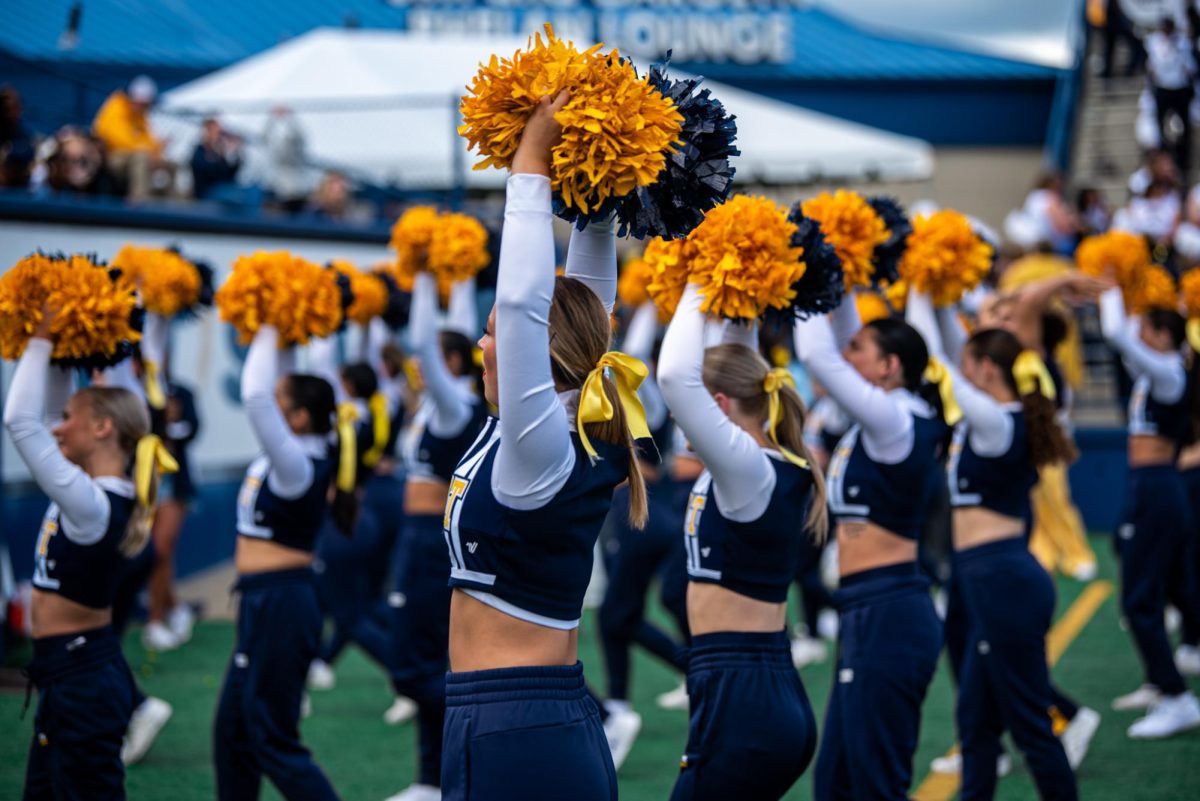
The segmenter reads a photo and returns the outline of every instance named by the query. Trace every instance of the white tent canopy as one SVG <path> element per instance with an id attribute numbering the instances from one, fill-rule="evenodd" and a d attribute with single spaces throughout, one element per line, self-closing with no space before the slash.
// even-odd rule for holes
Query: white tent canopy
<path id="1" fill-rule="evenodd" d="M 293 110 L 305 134 L 309 159 L 346 168 L 370 180 L 408 188 L 449 188 L 461 181 L 473 188 L 501 186 L 503 175 L 497 170 L 471 171 L 477 156 L 466 151 L 465 141 L 456 135 L 458 100 L 482 61 L 494 53 L 508 55 L 527 44 L 521 38 L 432 38 L 394 31 L 319 29 L 163 94 L 155 123 L 182 149 L 194 144 L 197 116 L 218 113 L 226 127 L 252 136 L 263 130 L 271 109 L 283 105 Z M 705 83 L 738 119 L 740 157 L 735 160 L 739 182 L 790 183 L 869 180 L 916 181 L 929 179 L 934 164 L 929 143 L 823 115 L 721 84 Z M 262 169 L 261 154 L 251 149 L 251 163 Z M 180 120 L 180 113 L 191 115 L 191 121 Z M 173 151 L 186 159 L 187 151 Z"/>

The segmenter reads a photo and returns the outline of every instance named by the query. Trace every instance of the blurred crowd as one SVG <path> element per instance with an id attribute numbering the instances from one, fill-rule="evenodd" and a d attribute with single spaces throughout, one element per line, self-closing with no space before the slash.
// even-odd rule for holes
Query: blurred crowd
<path id="1" fill-rule="evenodd" d="M 241 212 L 265 212 L 303 219 L 362 225 L 378 222 L 388 210 L 357 197 L 351 178 L 338 170 L 326 170 L 317 179 L 307 157 L 304 131 L 290 110 L 282 106 L 273 109 L 257 139 L 267 162 L 253 181 L 245 176 L 246 138 L 225 128 L 215 115 L 203 120 L 189 159 L 173 159 L 168 153 L 169 140 L 155 134 L 149 115 L 159 93 L 153 79 L 141 75 L 107 97 L 89 125 L 67 125 L 50 134 L 38 134 L 25 123 L 20 95 L 12 86 L 0 87 L 0 190 L 24 191 L 40 197 L 60 195 L 121 198 L 132 204 L 155 202 L 201 203 Z"/>

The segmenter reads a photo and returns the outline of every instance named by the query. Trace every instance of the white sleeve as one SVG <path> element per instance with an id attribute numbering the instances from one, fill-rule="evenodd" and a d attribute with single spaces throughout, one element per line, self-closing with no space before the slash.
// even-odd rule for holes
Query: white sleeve
<path id="1" fill-rule="evenodd" d="M 322 378 L 331 385 L 335 396 L 335 402 L 340 405 L 348 400 L 348 395 L 342 383 L 338 367 L 338 334 L 334 333 L 329 336 L 311 339 L 307 347 L 309 369 L 311 373 Z"/>
<path id="2" fill-rule="evenodd" d="M 639 306 L 633 314 L 628 326 L 622 345 L 623 352 L 642 361 L 648 361 L 652 356 L 658 328 L 658 310 L 652 302 L 647 301 Z"/>
<path id="3" fill-rule="evenodd" d="M 570 436 L 571 428 L 566 411 L 556 392 L 549 355 L 549 315 L 555 279 L 555 259 L 549 178 L 540 175 L 515 174 L 508 177 L 495 306 L 495 333 L 501 436 L 492 477 L 492 491 L 498 501 L 513 509 L 530 510 L 546 506 L 566 483 L 574 467 L 576 457 Z"/>
<path id="4" fill-rule="evenodd" d="M 964 326 L 955 307 L 944 307 L 936 311 L 939 330 L 941 334 L 943 346 L 948 362 L 955 365 L 961 364 L 962 354 L 969 337 L 968 332 Z"/>
<path id="5" fill-rule="evenodd" d="M 613 221 L 591 222 L 582 231 L 573 228 L 569 244 L 565 267 L 565 275 L 579 280 L 589 286 L 601 300 L 609 314 L 613 312 L 616 296 L 618 276 L 615 236 Z"/>
<path id="6" fill-rule="evenodd" d="M 28 343 L 13 375 L 4 410 L 4 422 L 14 446 L 40 488 L 61 510 L 62 531 L 71 541 L 83 545 L 93 544 L 104 537 L 110 518 L 110 503 L 102 488 L 78 466 L 68 460 L 62 453 L 55 439 L 44 423 L 43 416 L 50 357 L 53 347 L 49 340 L 33 337 Z"/>
<path id="7" fill-rule="evenodd" d="M 914 288 L 910 288 L 906 304 L 905 319 L 924 339 L 930 355 L 942 361 L 946 361 L 946 355 L 931 297 L 926 293 L 918 291 Z"/>
<path id="8" fill-rule="evenodd" d="M 104 368 L 101 372 L 105 386 L 116 388 L 125 389 L 135 394 L 144 401 L 146 400 L 145 388 L 138 379 L 133 370 L 133 362 L 131 358 L 127 358 L 114 365 Z"/>
<path id="9" fill-rule="evenodd" d="M 479 337 L 480 331 L 476 298 L 476 282 L 474 276 L 453 285 L 451 289 L 445 327 L 462 334 L 473 341 Z"/>
<path id="10" fill-rule="evenodd" d="M 829 316 L 829 323 L 832 329 L 836 349 L 841 352 L 862 327 L 861 321 L 858 313 L 857 304 L 854 300 L 853 295 L 848 293 Z"/>
<path id="11" fill-rule="evenodd" d="M 758 325 L 757 320 L 745 322 L 726 320 L 721 339 L 721 344 L 741 345 L 756 353 L 759 353 Z"/>
<path id="12" fill-rule="evenodd" d="M 716 502 L 723 517 L 739 522 L 750 522 L 762 516 L 768 506 L 776 481 L 776 473 L 763 449 L 751 435 L 729 419 L 703 384 L 703 332 L 706 317 L 700 310 L 703 299 L 697 286 L 691 283 L 686 288 L 664 338 L 659 361 L 659 383 L 664 397 L 680 429 L 712 475 Z"/>
<path id="13" fill-rule="evenodd" d="M 1138 335 L 1139 325 L 1137 321 L 1126 317 L 1124 302 L 1119 288 L 1112 288 L 1102 293 L 1099 300 L 1101 327 L 1104 337 L 1120 355 L 1124 363 L 1134 378 L 1147 374 L 1151 380 L 1151 394 L 1156 401 L 1168 404 L 1176 403 L 1182 398 L 1186 388 L 1186 371 L 1178 353 L 1163 353 L 1153 350 L 1143 343 Z"/>
<path id="14" fill-rule="evenodd" d="M 795 322 L 794 337 L 797 357 L 808 369 L 811 375 L 844 410 L 850 418 L 862 426 L 864 448 L 873 460 L 887 464 L 896 464 L 907 458 L 914 444 L 914 429 L 911 415 L 886 391 L 867 382 L 844 358 L 835 343 L 834 334 L 827 316 L 815 316 L 809 319 Z M 839 308 L 850 305 L 844 302 Z"/>
<path id="15" fill-rule="evenodd" d="M 312 462 L 295 434 L 291 431 L 276 400 L 274 392 L 278 374 L 278 332 L 273 326 L 262 326 L 256 334 L 247 354 L 241 378 L 241 396 L 253 433 L 271 462 L 268 482 L 273 492 L 285 499 L 297 498 L 308 490 L 314 478 Z"/>
<path id="16" fill-rule="evenodd" d="M 421 272 L 415 277 L 410 318 L 410 345 L 420 360 L 426 391 L 434 406 L 435 413 L 429 422 L 430 431 L 437 436 L 445 438 L 457 436 L 469 422 L 471 415 L 471 400 L 445 364 L 438 338 L 436 317 L 437 295 L 436 279 L 431 273 Z"/>
<path id="17" fill-rule="evenodd" d="M 166 380 L 164 373 L 166 351 L 170 328 L 170 320 L 154 313 L 147 313 L 141 343 L 143 362 L 153 362 L 158 369 L 156 377 L 162 397 L 166 397 L 167 393 Z"/>

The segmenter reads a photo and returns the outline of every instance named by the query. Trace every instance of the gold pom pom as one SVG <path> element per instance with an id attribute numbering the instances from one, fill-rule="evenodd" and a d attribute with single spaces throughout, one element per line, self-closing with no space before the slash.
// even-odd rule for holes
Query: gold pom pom
<path id="1" fill-rule="evenodd" d="M 572 43 L 558 39 L 547 23 L 545 40 L 537 33 L 524 51 L 517 51 L 510 60 L 493 58 L 478 71 L 460 105 L 464 123 L 458 131 L 484 158 L 475 168 L 509 168 L 525 125 L 542 96 L 555 97 L 563 88 L 570 91 L 570 101 L 555 117 L 562 127 L 562 138 L 552 151 L 552 187 L 567 207 L 587 214 L 613 199 L 624 197 L 638 187 L 652 184 L 664 166 L 666 157 L 679 140 L 683 118 L 673 103 L 637 74 L 631 63 L 622 61 L 617 50 L 608 55 L 599 53 L 601 44 L 581 53 Z"/>
<path id="2" fill-rule="evenodd" d="M 898 267 L 899 276 L 919 291 L 930 293 L 936 306 L 942 307 L 955 303 L 968 291 L 977 286 L 989 273 L 992 263 L 993 248 L 975 233 L 965 215 L 949 209 L 943 209 L 932 214 L 917 217 L 912 221 L 913 229 L 907 240 L 907 247 Z"/>
<path id="3" fill-rule="evenodd" d="M 624 306 L 633 309 L 650 300 L 650 296 L 647 290 L 647 286 L 654 277 L 654 268 L 642 256 L 627 260 L 621 269 L 618 280 L 617 293 L 618 298 Z"/>
<path id="4" fill-rule="evenodd" d="M 342 320 L 341 294 L 334 271 L 326 270 L 314 263 L 292 255 L 286 251 L 261 252 L 239 257 L 234 263 L 230 276 L 216 294 L 215 300 L 222 320 L 231 323 L 237 330 L 241 344 L 248 344 L 262 325 L 272 325 L 279 330 L 281 343 L 287 345 L 305 344 L 313 337 L 325 337 L 336 331 Z"/>
<path id="5" fill-rule="evenodd" d="M 1152 256 L 1148 242 L 1143 236 L 1123 231 L 1112 231 L 1085 238 L 1076 249 L 1076 262 L 1079 269 L 1087 275 L 1110 278 L 1116 281 L 1122 292 L 1127 308 L 1138 311 L 1156 291 L 1161 291 L 1163 284 L 1160 275 L 1148 279 L 1158 285 L 1149 289 L 1151 296 L 1147 296 L 1144 284 L 1152 269 Z"/>
<path id="6" fill-rule="evenodd" d="M 859 318 L 863 325 L 878 319 L 883 319 L 891 317 L 891 310 L 886 300 L 877 292 L 868 290 L 854 292 L 854 298 Z"/>
<path id="7" fill-rule="evenodd" d="M 647 242 L 641 259 L 647 264 L 651 277 L 646 286 L 646 293 L 657 307 L 660 322 L 668 322 L 673 316 L 688 281 L 686 262 L 683 256 L 685 240 L 668 240 L 657 237 Z"/>
<path id="8" fill-rule="evenodd" d="M 882 288 L 884 297 L 892 310 L 896 313 L 902 313 L 906 310 L 909 287 L 908 282 L 902 279 L 891 282 Z"/>
<path id="9" fill-rule="evenodd" d="M 1156 309 L 1179 310 L 1179 300 L 1174 279 L 1166 269 L 1157 265 L 1150 265 L 1143 269 L 1130 289 L 1126 302 L 1133 313 L 1142 313 Z"/>
<path id="10" fill-rule="evenodd" d="M 428 266 L 440 279 L 444 278 L 452 284 L 471 278 L 487 266 L 490 260 L 488 249 L 488 231 L 476 218 L 460 213 L 445 213 L 438 216 L 428 247 Z"/>
<path id="11" fill-rule="evenodd" d="M 1194 268 L 1182 274 L 1180 282 L 1180 287 L 1183 303 L 1186 309 L 1186 314 L 1189 319 L 1200 319 L 1200 269 Z"/>
<path id="12" fill-rule="evenodd" d="M 145 248 L 127 244 L 119 251 L 111 264 L 121 270 L 124 276 L 140 287 L 143 304 L 147 311 L 170 318 L 195 305 L 199 300 L 201 289 L 201 276 L 195 266 L 174 251 L 158 248 Z"/>
<path id="13" fill-rule="evenodd" d="M 36 254 L 20 261 L 0 278 L 0 355 L 7 359 L 19 358 L 27 342 L 42 321 L 42 309 L 47 306 L 57 311 L 50 333 L 55 343 L 52 355 L 53 360 L 83 360 L 114 357 L 126 344 L 140 340 L 140 334 L 130 326 L 130 317 L 137 305 L 137 298 L 133 283 L 124 279 L 114 281 L 107 267 L 97 264 L 86 256 L 52 257 Z"/>
<path id="14" fill-rule="evenodd" d="M 416 206 L 408 209 L 402 214 L 392 228 L 390 246 L 397 252 L 396 277 L 398 284 L 406 291 L 411 291 L 413 279 L 417 271 L 427 266 L 429 250 L 439 219 L 439 211 L 431 206 Z"/>
<path id="15" fill-rule="evenodd" d="M 838 190 L 835 194 L 824 193 L 803 202 L 801 206 L 802 213 L 818 222 L 822 233 L 842 261 L 847 289 L 857 286 L 871 287 L 874 273 L 873 255 L 877 246 L 887 241 L 889 234 L 884 220 L 861 195 L 847 190 Z"/>
<path id="16" fill-rule="evenodd" d="M 342 275 L 346 276 L 349 281 L 353 301 L 345 312 L 346 318 L 360 325 L 366 325 L 385 311 L 388 300 L 387 288 L 380 279 L 370 273 L 361 271 L 348 261 L 334 259 L 329 262 L 330 268 Z"/>
<path id="17" fill-rule="evenodd" d="M 701 223 L 686 239 L 686 264 L 689 281 L 699 285 L 705 298 L 701 308 L 707 313 L 732 319 L 755 320 L 769 308 L 780 309 L 788 307 L 795 294 L 793 286 L 805 273 L 806 265 L 801 259 L 804 249 L 790 244 L 798 226 L 787 220 L 788 210 L 765 198 L 738 195 L 709 211 Z"/>

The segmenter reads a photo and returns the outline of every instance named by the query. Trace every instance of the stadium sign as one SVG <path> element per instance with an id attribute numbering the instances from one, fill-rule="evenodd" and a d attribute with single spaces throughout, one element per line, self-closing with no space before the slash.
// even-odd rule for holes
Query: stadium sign
<path id="1" fill-rule="evenodd" d="M 408 31 L 433 35 L 524 35 L 540 29 L 544 22 L 550 22 L 561 37 L 583 41 L 600 41 L 637 58 L 650 61 L 661 58 L 670 50 L 676 63 L 732 65 L 785 64 L 792 62 L 796 12 L 810 7 L 806 0 L 548 0 L 541 3 L 518 0 L 384 0 L 404 13 L 404 26 Z"/>

